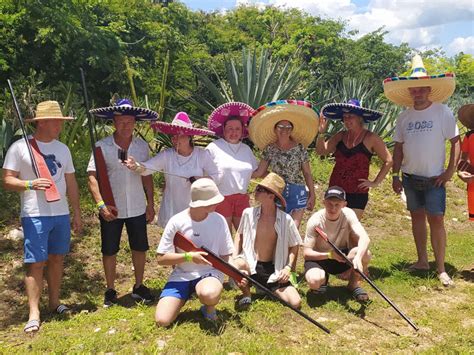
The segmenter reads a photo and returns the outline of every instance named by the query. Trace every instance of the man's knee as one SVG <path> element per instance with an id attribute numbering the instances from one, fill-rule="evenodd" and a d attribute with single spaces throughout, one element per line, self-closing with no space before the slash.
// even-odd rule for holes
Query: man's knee
<path id="1" fill-rule="evenodd" d="M 441 214 L 436 215 L 430 214 L 427 216 L 428 222 L 431 228 L 436 227 L 440 228 L 444 228 L 444 216 L 445 215 Z"/>
<path id="2" fill-rule="evenodd" d="M 158 314 L 158 312 L 155 316 L 155 323 L 157 327 L 168 327 L 174 320 L 174 318 L 173 318 L 168 315 Z"/>
<path id="3" fill-rule="evenodd" d="M 249 271 L 249 266 L 245 259 L 241 258 L 242 257 L 232 258 L 231 264 L 235 266 L 238 269 L 242 271 L 242 270 Z"/>
<path id="4" fill-rule="evenodd" d="M 323 270 L 309 270 L 305 275 L 306 280 L 310 289 L 315 290 L 319 289 L 324 283 L 325 281 L 325 274 Z"/>

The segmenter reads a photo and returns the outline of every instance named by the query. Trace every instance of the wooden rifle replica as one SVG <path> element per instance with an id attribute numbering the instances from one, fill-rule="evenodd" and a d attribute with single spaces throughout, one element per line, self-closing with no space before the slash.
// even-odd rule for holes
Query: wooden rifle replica
<path id="1" fill-rule="evenodd" d="M 466 160 L 460 159 L 457 168 L 458 171 L 465 171 L 471 174 L 472 175 L 474 175 L 474 166 L 472 165 Z"/>
<path id="2" fill-rule="evenodd" d="M 239 283 L 244 279 L 253 284 L 274 300 L 279 302 L 292 310 L 328 334 L 330 333 L 329 329 L 312 318 L 300 310 L 294 307 L 290 304 L 274 294 L 272 291 L 251 277 L 243 273 L 232 265 L 222 259 L 217 255 L 205 247 L 198 248 L 195 244 L 181 233 L 177 232 L 174 238 L 174 246 L 186 252 L 194 252 L 198 251 L 208 253 L 202 257 L 210 262 L 213 267 L 232 278 Z"/>
<path id="3" fill-rule="evenodd" d="M 18 104 L 16 99 L 11 81 L 7 79 L 8 84 L 12 98 L 14 103 L 15 109 L 20 125 L 23 137 L 25 141 L 29 154 L 31 160 L 32 166 L 33 171 L 37 178 L 44 178 L 49 180 L 51 184 L 50 187 L 44 190 L 45 198 L 47 202 L 52 202 L 59 201 L 61 198 L 60 194 L 48 168 L 47 164 L 45 160 L 40 151 L 36 141 L 34 138 L 29 139 L 24 125 L 24 121 Z"/>
<path id="4" fill-rule="evenodd" d="M 419 329 L 411 319 L 406 316 L 371 280 L 361 271 L 355 268 L 353 264 L 341 250 L 331 241 L 329 239 L 324 231 L 318 227 L 315 228 L 316 233 L 332 247 L 337 254 L 344 258 L 345 262 L 349 265 L 361 275 L 364 279 L 366 281 L 377 291 L 382 298 L 390 304 L 401 317 L 409 323 L 409 325 L 413 327 L 415 331 L 418 331 Z"/>
<path id="5" fill-rule="evenodd" d="M 115 201 L 107 172 L 107 169 L 104 156 L 101 148 L 96 146 L 96 141 L 94 131 L 94 120 L 93 116 L 89 111 L 89 103 L 84 71 L 80 67 L 81 77 L 81 81 L 83 92 L 84 103 L 88 117 L 88 126 L 92 152 L 95 164 L 97 180 L 102 198 L 106 206 L 111 206 L 116 207 Z M 115 215 L 118 213 L 114 210 L 110 211 Z"/>

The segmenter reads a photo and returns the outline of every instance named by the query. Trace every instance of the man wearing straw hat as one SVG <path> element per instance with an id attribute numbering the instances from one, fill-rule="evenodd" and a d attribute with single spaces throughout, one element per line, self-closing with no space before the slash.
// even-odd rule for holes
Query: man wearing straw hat
<path id="1" fill-rule="evenodd" d="M 445 270 L 446 230 L 444 224 L 444 217 L 446 205 L 446 194 L 445 183 L 450 180 L 455 171 L 460 149 L 459 134 L 455 119 L 450 109 L 442 103 L 451 96 L 455 88 L 454 74 L 449 73 L 438 75 L 428 76 L 420 55 L 413 57 L 411 77 L 389 78 L 384 80 L 384 92 L 388 99 L 407 108 L 398 118 L 394 136 L 395 145 L 393 157 L 393 190 L 397 193 L 405 192 L 407 205 L 412 219 L 412 230 L 417 250 L 418 260 L 409 269 L 414 270 L 429 270 L 427 250 L 427 220 L 430 228 L 432 245 L 439 279 L 444 287 L 452 286 L 453 282 Z M 449 164 L 444 169 L 446 140 L 450 141 Z M 402 180 L 400 180 L 400 169 L 402 173 Z"/>
<path id="2" fill-rule="evenodd" d="M 131 296 L 136 300 L 148 303 L 154 301 L 150 291 L 143 283 L 143 279 L 146 257 L 146 251 L 149 249 L 146 224 L 153 221 L 155 214 L 154 207 L 153 182 L 151 176 L 142 177 L 127 169 L 123 164 L 127 154 L 133 155 L 141 160 L 147 160 L 149 156 L 149 149 L 147 143 L 142 139 L 133 137 L 134 128 L 137 121 L 155 121 L 159 114 L 146 108 L 134 107 L 131 101 L 127 99 L 119 99 L 113 106 L 94 109 L 89 112 L 99 118 L 112 121 L 116 132 L 95 144 L 102 149 L 113 196 L 116 206 L 110 206 L 105 204 L 97 181 L 96 164 L 92 155 L 87 170 L 89 174 L 89 188 L 96 203 L 99 213 L 103 262 L 107 286 L 104 296 L 104 307 L 112 306 L 118 302 L 115 286 L 116 272 L 116 256 L 119 250 L 121 234 L 124 224 L 127 230 L 135 276 L 135 283 L 133 287 Z M 121 152 L 121 161 L 118 157 Z"/>
<path id="3" fill-rule="evenodd" d="M 461 149 L 462 154 L 460 162 L 458 166 L 458 177 L 467 184 L 468 206 L 469 220 L 474 222 L 474 104 L 469 104 L 461 107 L 458 112 L 458 117 L 461 122 L 468 130 L 462 142 Z"/>
<path id="4" fill-rule="evenodd" d="M 78 186 L 75 177 L 75 172 L 70 152 L 67 146 L 57 140 L 62 128 L 63 121 L 74 119 L 62 115 L 59 104 L 55 101 L 46 101 L 38 104 L 35 117 L 25 121 L 36 124 L 35 132 L 29 138 L 32 148 L 39 151 L 47 166 L 53 181 L 46 178 L 37 178 L 32 167 L 32 163 L 25 140 L 21 139 L 12 144 L 6 155 L 3 167 L 3 176 L 5 189 L 21 192 L 21 219 L 24 235 L 24 261 L 27 266 L 25 281 L 26 291 L 29 304 L 29 319 L 24 328 L 25 333 L 37 332 L 40 327 L 40 317 L 39 302 L 43 286 L 43 270 L 47 265 L 47 274 L 50 311 L 60 314 L 70 311 L 68 307 L 60 303 L 59 297 L 63 268 L 64 255 L 69 253 L 71 224 L 67 196 L 73 211 L 72 226 L 75 233 L 80 233 L 82 226 L 80 211 Z M 46 201 L 45 192 L 43 192 L 55 183 L 60 196 L 59 200 L 51 202 Z"/>
<path id="5" fill-rule="evenodd" d="M 244 210 L 239 227 L 234 240 L 234 251 L 232 263 L 240 270 L 246 273 L 275 293 L 279 297 L 296 308 L 301 308 L 301 299 L 296 289 L 290 282 L 291 270 L 296 261 L 299 245 L 303 243 L 295 223 L 291 216 L 277 207 L 277 201 L 284 209 L 287 203 L 282 195 L 285 188 L 285 183 L 282 177 L 272 172 L 267 175 L 257 186 L 255 190 L 255 200 L 259 203 L 258 207 L 250 207 Z M 244 296 L 237 302 L 240 307 L 248 307 L 251 302 L 250 288 L 245 278 L 239 286 Z"/>

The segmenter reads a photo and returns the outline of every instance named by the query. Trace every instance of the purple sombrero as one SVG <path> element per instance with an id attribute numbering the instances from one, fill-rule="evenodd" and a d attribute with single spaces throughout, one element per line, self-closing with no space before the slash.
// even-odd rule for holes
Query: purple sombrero
<path id="1" fill-rule="evenodd" d="M 90 110 L 89 112 L 99 118 L 110 120 L 114 118 L 114 116 L 134 116 L 137 121 L 154 121 L 158 119 L 158 113 L 149 109 L 137 107 L 134 107 L 132 101 L 128 99 L 118 99 L 113 106 L 99 108 Z"/>
<path id="2" fill-rule="evenodd" d="M 243 131 L 242 138 L 246 138 L 248 135 L 247 125 L 250 118 L 254 111 L 252 107 L 247 104 L 240 102 L 231 102 L 220 105 L 216 108 L 210 115 L 208 119 L 208 129 L 214 132 L 218 136 L 223 137 L 223 128 L 225 123 L 230 116 L 235 116 L 240 117 L 243 125 Z"/>
<path id="3" fill-rule="evenodd" d="M 214 132 L 204 129 L 194 127 L 187 113 L 183 112 L 178 112 L 175 116 L 171 123 L 159 121 L 152 124 L 152 128 L 156 131 L 166 134 L 171 135 L 214 135 Z"/>
<path id="4" fill-rule="evenodd" d="M 329 119 L 343 119 L 344 113 L 350 113 L 355 114 L 363 118 L 365 122 L 374 121 L 382 117 L 382 113 L 374 110 L 362 107 L 360 103 L 357 99 L 351 99 L 346 103 L 333 103 L 325 105 L 322 109 L 322 112 L 325 117 Z"/>
<path id="5" fill-rule="evenodd" d="M 418 87 L 431 87 L 431 91 L 428 98 L 432 102 L 437 102 L 441 103 L 446 101 L 453 93 L 455 89 L 455 77 L 454 73 L 447 73 L 436 75 L 428 75 L 423 63 L 422 58 L 417 54 L 412 61 L 412 69 L 409 77 L 393 77 L 385 79 L 383 82 L 384 93 L 389 100 L 399 105 L 407 107 L 413 107 L 413 100 L 409 93 L 409 88 Z"/>
<path id="6" fill-rule="evenodd" d="M 297 142 L 306 147 L 314 140 L 318 129 L 319 118 L 317 113 L 310 102 L 301 100 L 280 100 L 268 103 L 258 108 L 253 114 L 250 120 L 249 127 L 249 136 L 253 143 L 260 149 L 264 149 L 267 145 L 275 142 L 277 138 L 274 130 L 275 126 L 279 121 L 286 120 L 290 121 L 293 125 L 293 129 L 290 136 Z"/>

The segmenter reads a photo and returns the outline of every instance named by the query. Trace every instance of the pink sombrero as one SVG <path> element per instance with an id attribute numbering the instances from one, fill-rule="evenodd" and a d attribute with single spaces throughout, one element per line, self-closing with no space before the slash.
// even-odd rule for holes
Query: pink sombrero
<path id="1" fill-rule="evenodd" d="M 151 125 L 154 130 L 165 134 L 172 135 L 214 135 L 214 132 L 204 129 L 194 127 L 187 113 L 183 112 L 178 112 L 175 116 L 171 123 L 159 121 L 156 122 Z"/>
<path id="2" fill-rule="evenodd" d="M 225 123 L 229 117 L 234 116 L 240 117 L 241 121 L 243 125 L 243 131 L 242 138 L 246 138 L 248 135 L 247 125 L 251 115 L 252 115 L 255 110 L 250 106 L 244 103 L 240 102 L 228 102 L 217 107 L 210 115 L 208 119 L 208 129 L 214 132 L 218 136 L 223 137 L 223 128 Z"/>

